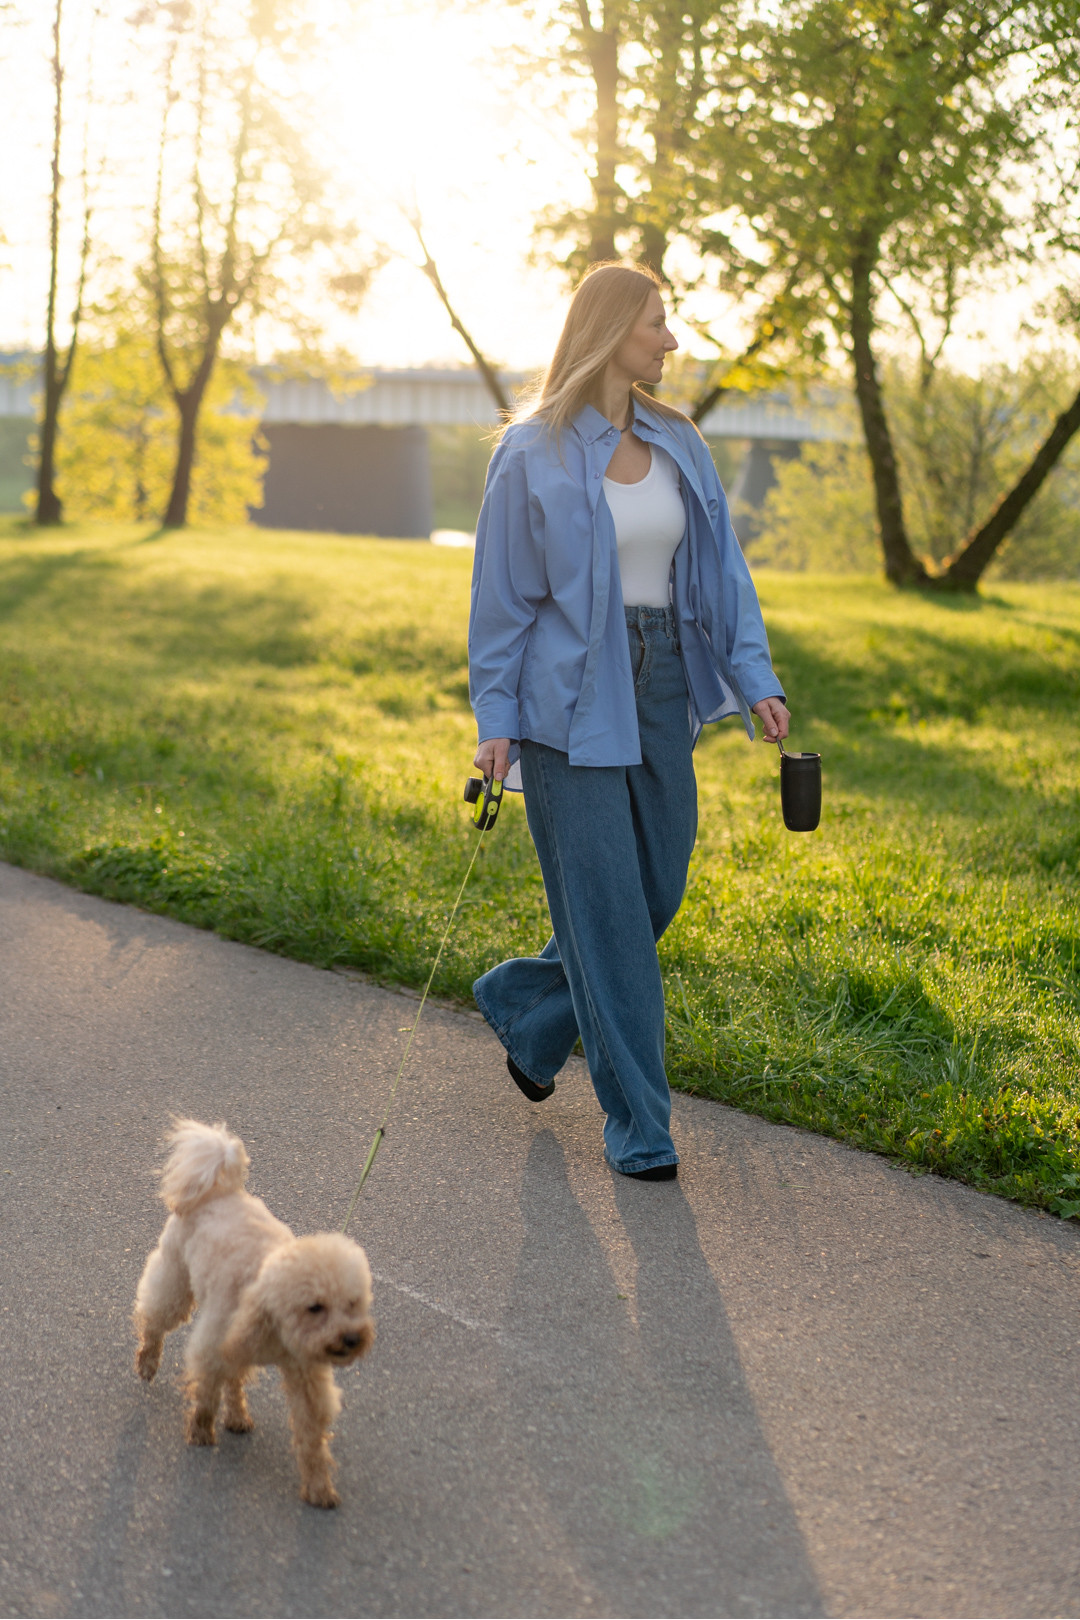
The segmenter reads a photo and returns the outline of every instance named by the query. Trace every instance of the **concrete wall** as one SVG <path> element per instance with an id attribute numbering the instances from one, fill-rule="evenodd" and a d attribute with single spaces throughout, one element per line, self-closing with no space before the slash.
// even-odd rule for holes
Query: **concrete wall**
<path id="1" fill-rule="evenodd" d="M 262 508 L 252 511 L 252 521 L 264 527 L 305 529 L 406 538 L 427 538 L 433 528 L 431 483 L 427 433 L 422 427 L 349 426 L 331 423 L 305 424 L 266 422 L 261 429 L 270 447 Z"/>

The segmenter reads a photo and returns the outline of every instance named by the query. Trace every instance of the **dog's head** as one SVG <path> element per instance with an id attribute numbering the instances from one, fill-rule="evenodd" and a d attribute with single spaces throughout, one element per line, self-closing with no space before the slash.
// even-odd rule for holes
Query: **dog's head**
<path id="1" fill-rule="evenodd" d="M 305 1236 L 272 1251 L 244 1295 L 225 1352 L 230 1359 L 277 1360 L 277 1344 L 292 1359 L 303 1364 L 348 1365 L 367 1352 L 375 1339 L 375 1326 L 371 1317 L 372 1293 L 371 1274 L 366 1255 L 356 1243 L 339 1233 Z"/>

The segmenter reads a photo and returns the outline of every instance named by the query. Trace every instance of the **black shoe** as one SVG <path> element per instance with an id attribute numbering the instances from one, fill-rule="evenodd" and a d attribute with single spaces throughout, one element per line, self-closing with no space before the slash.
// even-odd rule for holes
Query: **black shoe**
<path id="1" fill-rule="evenodd" d="M 646 1168 L 636 1171 L 621 1171 L 620 1173 L 626 1175 L 631 1178 L 646 1181 L 667 1181 L 677 1179 L 678 1167 L 677 1163 L 670 1163 Z"/>
<path id="2" fill-rule="evenodd" d="M 506 1061 L 508 1070 L 515 1083 L 526 1097 L 533 1102 L 540 1102 L 550 1097 L 555 1092 L 555 1082 L 551 1081 L 547 1086 L 540 1086 L 524 1075 L 508 1055 Z"/>

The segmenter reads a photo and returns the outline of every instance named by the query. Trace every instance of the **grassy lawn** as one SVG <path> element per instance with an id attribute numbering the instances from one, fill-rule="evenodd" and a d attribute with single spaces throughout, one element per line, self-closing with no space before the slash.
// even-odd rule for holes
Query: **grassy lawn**
<path id="1" fill-rule="evenodd" d="M 748 744 L 734 722 L 711 730 L 698 749 L 702 829 L 686 903 L 661 947 L 669 1000 L 669 1071 L 675 1085 L 859 1144 L 1063 1214 L 1080 1213 L 1080 980 L 1077 969 L 1080 833 L 1080 587 L 998 586 L 976 601 L 928 601 L 867 581 L 772 575 L 759 580 L 776 659 L 797 720 L 792 744 L 824 753 L 826 811 L 816 835 L 789 835 L 780 821 L 775 752 Z M 8 520 L 0 535 L 0 855 L 81 886 L 321 965 L 349 964 L 405 984 L 422 984 L 475 838 L 459 798 L 474 746 L 464 658 L 470 555 L 423 545 L 238 529 L 150 539 L 137 529 L 71 529 L 38 539 Z M 434 990 L 466 1000 L 473 977 L 501 958 L 540 946 L 547 916 L 520 800 L 511 802 L 488 840 Z"/>

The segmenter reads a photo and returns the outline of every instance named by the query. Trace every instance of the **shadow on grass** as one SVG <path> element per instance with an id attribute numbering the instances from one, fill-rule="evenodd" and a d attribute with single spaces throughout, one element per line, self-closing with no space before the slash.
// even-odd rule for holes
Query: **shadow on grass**
<path id="1" fill-rule="evenodd" d="M 1075 707 L 1080 697 L 1080 632 L 1056 625 L 1050 633 L 1061 645 L 1062 656 L 1056 658 L 1028 644 L 996 639 L 980 646 L 910 625 L 889 638 L 886 630 L 871 631 L 858 656 L 846 658 L 818 650 L 809 636 L 780 626 L 769 630 L 777 660 L 799 698 L 800 707 L 842 723 L 880 720 L 956 718 L 968 724 L 980 719 L 982 710 L 996 703 L 1035 708 L 1041 716 L 1047 708 Z"/>
<path id="2" fill-rule="evenodd" d="M 406 593 L 400 623 L 370 622 L 361 613 L 349 627 L 319 625 L 320 595 L 280 574 L 253 586 L 223 581 L 188 581 L 179 572 L 162 581 L 124 578 L 122 556 L 114 547 L 78 549 L 35 557 L 22 554 L 0 566 L 0 618 L 13 618 L 45 597 L 51 628 L 83 631 L 88 621 L 115 641 L 152 654 L 171 667 L 192 663 L 205 670 L 246 663 L 283 671 L 328 661 L 358 678 L 395 676 L 417 680 L 427 676 L 433 688 L 467 702 L 466 622 L 441 621 L 438 628 L 409 620 Z M 154 535 L 130 543 L 141 547 Z"/>
<path id="3" fill-rule="evenodd" d="M 106 576 L 117 577 L 120 567 L 111 550 L 87 547 L 65 552 L 51 551 L 34 556 L 23 553 L 0 565 L 0 619 L 12 619 L 36 598 L 51 592 L 55 594 L 57 586 L 70 584 L 70 592 L 60 594 L 60 602 L 84 602 L 87 583 L 102 581 Z"/>
<path id="4" fill-rule="evenodd" d="M 1032 731 L 1045 729 L 1048 715 L 1073 714 L 1080 700 L 1080 654 L 1080 634 L 1054 629 L 1063 655 L 1055 658 L 1028 645 L 996 641 L 981 649 L 917 627 L 904 627 L 901 653 L 877 643 L 848 658 L 818 648 L 812 636 L 780 627 L 771 632 L 777 661 L 797 696 L 796 717 L 803 746 L 812 747 L 814 715 L 841 733 L 822 762 L 827 783 L 874 797 L 983 817 L 992 799 L 995 814 L 1018 814 L 1027 819 L 1037 807 L 1058 805 L 1059 793 L 1041 792 L 1036 783 L 1010 781 L 1014 739 L 1003 738 L 1000 768 L 992 756 L 975 757 L 946 743 L 912 735 L 899 728 L 923 721 L 955 720 L 962 725 L 986 725 L 992 708 L 1010 709 L 1010 733 L 1019 714 L 1029 711 Z"/>

